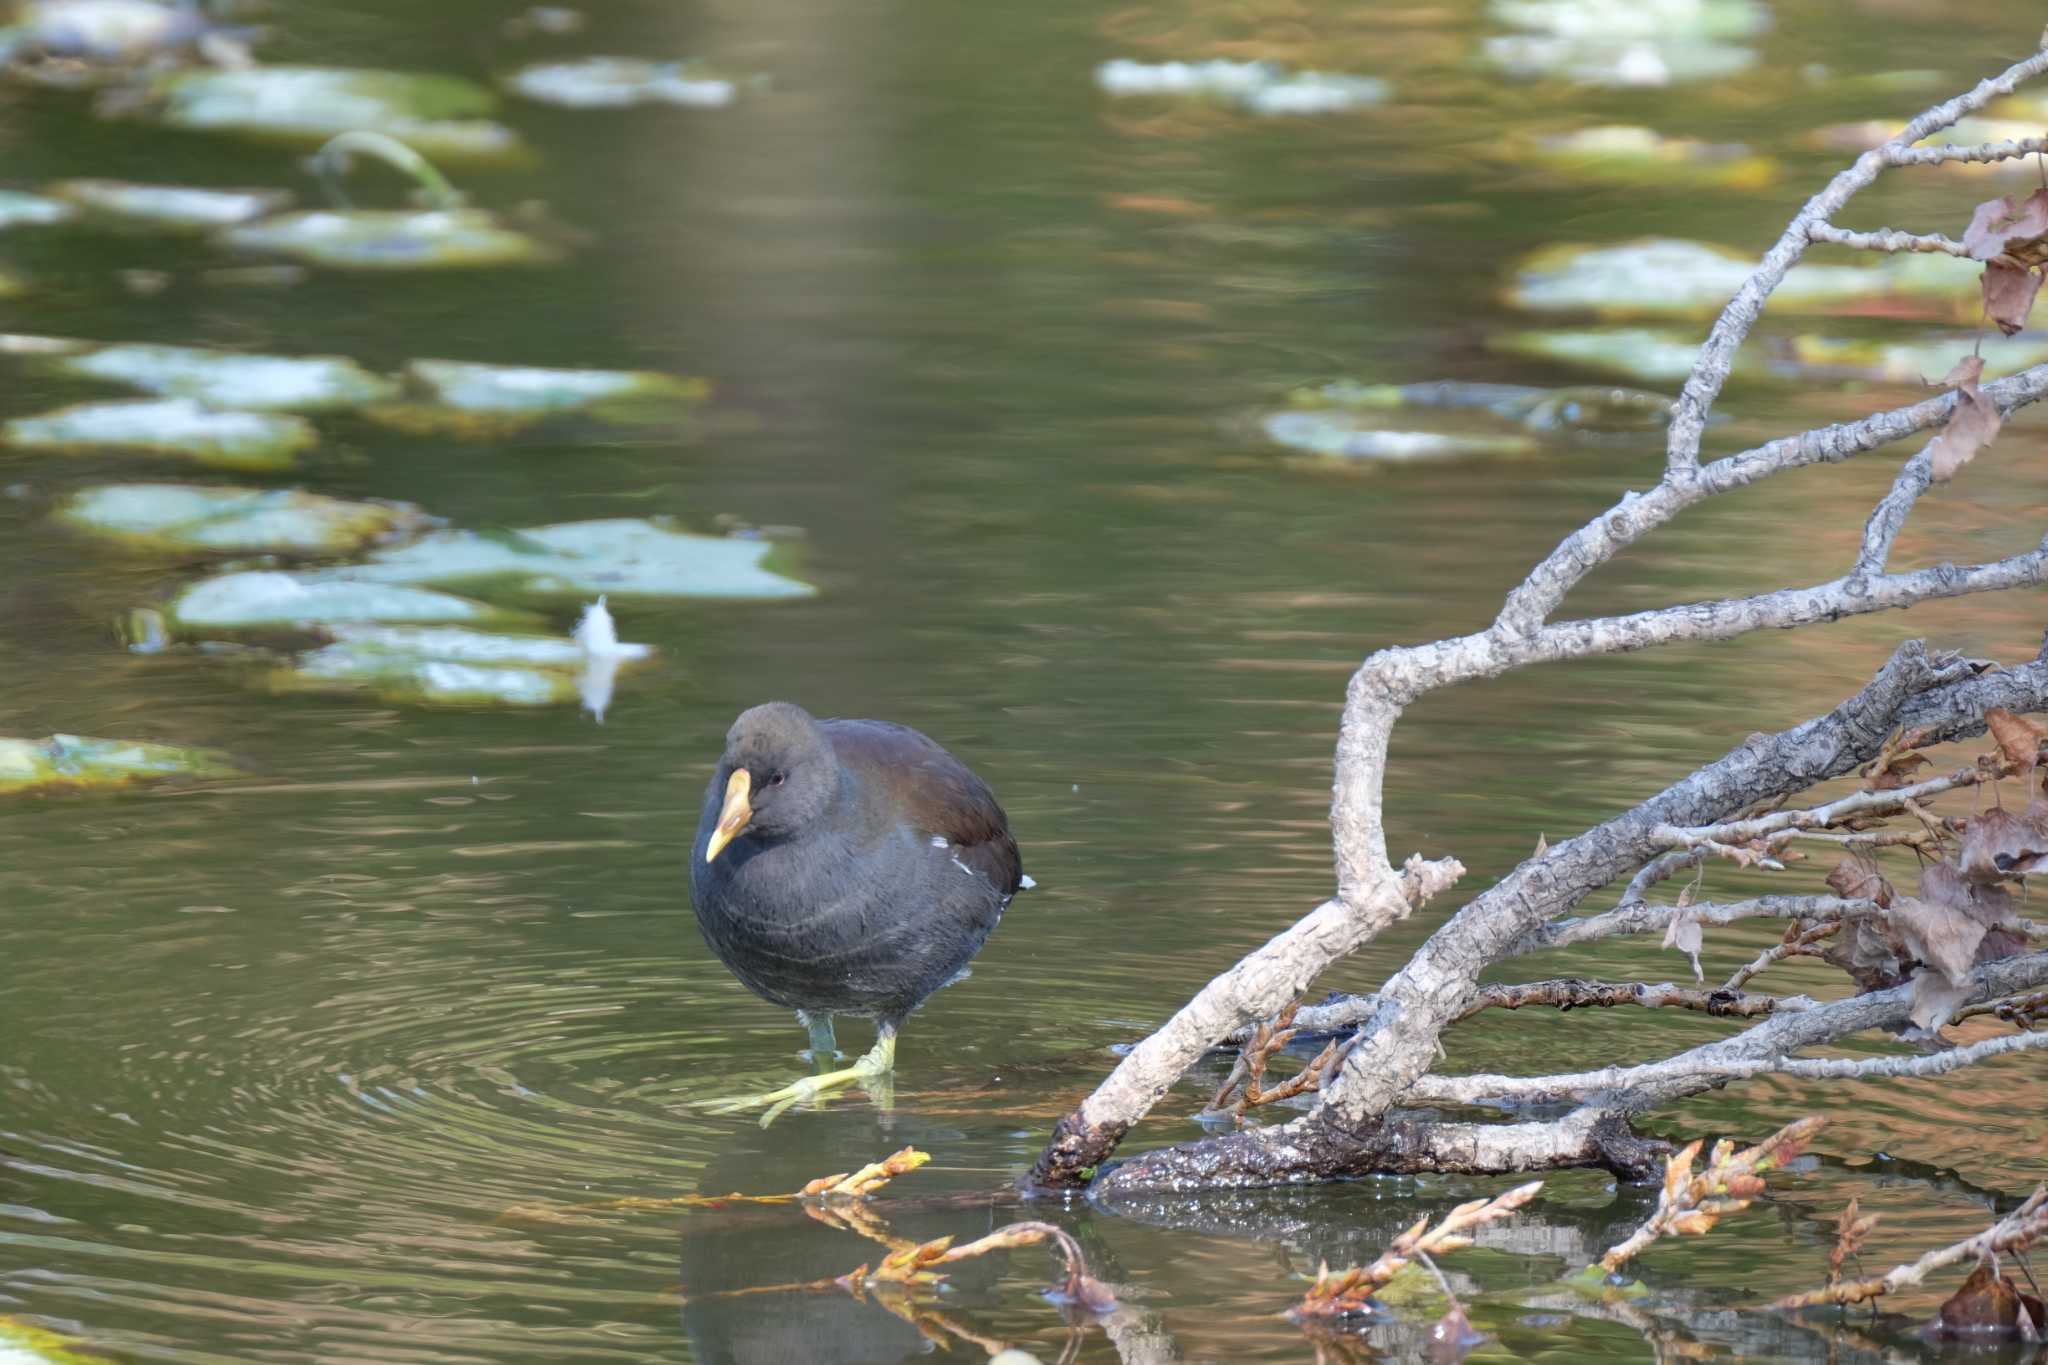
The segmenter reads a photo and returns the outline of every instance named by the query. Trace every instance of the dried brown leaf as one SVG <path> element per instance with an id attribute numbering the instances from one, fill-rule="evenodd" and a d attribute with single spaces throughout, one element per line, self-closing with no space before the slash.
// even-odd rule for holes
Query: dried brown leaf
<path id="1" fill-rule="evenodd" d="M 2001 1272 L 1996 1255 L 1984 1255 L 1965 1282 L 1941 1305 L 1933 1327 L 1938 1335 L 1965 1335 L 1975 1338 L 2010 1336 L 2036 1341 L 2048 1323 L 2041 1300 L 2023 1292 L 2011 1278 Z M 2029 1320 L 2025 1328 L 2021 1324 L 2022 1312 Z"/>
<path id="2" fill-rule="evenodd" d="M 1937 862 L 1923 867 L 1920 880 L 1920 898 L 1956 910 L 1988 926 L 2009 924 L 2017 913 L 2011 894 L 2002 887 L 1970 882 L 1956 864 Z"/>
<path id="3" fill-rule="evenodd" d="M 1988 731 L 2008 764 L 2012 766 L 2017 774 L 2023 776 L 2035 768 L 2043 739 L 2048 736 L 2048 729 L 2001 706 L 1986 709 L 1984 716 Z"/>
<path id="4" fill-rule="evenodd" d="M 1548 853 L 1547 837 L 1539 831 L 1539 837 L 1534 850 L 1531 856 L 1532 860 L 1540 860 Z"/>
<path id="5" fill-rule="evenodd" d="M 1932 480 L 1937 483 L 1949 480 L 1983 448 L 1996 437 L 2002 425 L 2002 419 L 1995 403 L 1971 385 L 1957 390 L 1957 402 L 1945 427 L 1928 447 Z"/>
<path id="6" fill-rule="evenodd" d="M 1674 916 L 1668 925 L 1663 941 L 1663 946 L 1676 949 L 1688 955 L 1697 979 L 1703 981 L 1704 977 L 1699 955 L 1703 942 L 1703 932 L 1701 923 L 1695 914 L 1682 913 Z"/>
<path id="7" fill-rule="evenodd" d="M 1839 896 L 1845 899 L 1869 900 L 1881 907 L 1890 906 L 1895 891 L 1875 867 L 1856 858 L 1844 855 L 1827 877 L 1825 884 Z"/>
<path id="8" fill-rule="evenodd" d="M 1969 914 L 1953 906 L 1916 897 L 1899 897 L 1888 912 L 1910 952 L 1921 962 L 1935 969 L 1952 983 L 1959 983 L 1968 975 L 1986 926 Z"/>
<path id="9" fill-rule="evenodd" d="M 1894 790 L 1912 785 L 1917 779 L 1914 775 L 1917 769 L 1930 766 L 1930 761 L 1922 754 L 1905 752 L 1890 756 L 1864 785 L 1865 790 Z"/>
<path id="10" fill-rule="evenodd" d="M 1908 1018 L 1914 1025 L 1931 1033 L 1936 1032 L 1947 1023 L 1956 1008 L 1966 1001 L 1971 992 L 1970 984 L 1953 982 L 1938 971 L 1929 967 L 1921 967 L 1913 976 Z"/>
<path id="11" fill-rule="evenodd" d="M 2012 878 L 2048 870 L 2048 830 L 2038 822 L 2036 807 L 2048 811 L 2038 797 L 2022 815 L 1996 807 L 1971 818 L 1964 834 L 1959 853 L 1960 872 L 1969 882 L 1988 886 Z"/>
<path id="12" fill-rule="evenodd" d="M 1983 308 L 1986 317 L 2006 335 L 2012 335 L 2024 328 L 2042 283 L 2042 275 L 2033 270 L 1999 259 L 1987 262 L 1981 281 Z"/>
<path id="13" fill-rule="evenodd" d="M 2048 263 L 2048 188 L 2035 191 L 2017 205 L 2009 195 L 1978 204 L 1961 241 L 1974 260 L 1989 261 L 2002 256 L 2024 267 Z"/>
<path id="14" fill-rule="evenodd" d="M 1956 388 L 1976 386 L 1981 379 L 1984 363 L 1981 354 L 1973 353 L 1959 359 L 1941 381 L 1941 386 Z"/>

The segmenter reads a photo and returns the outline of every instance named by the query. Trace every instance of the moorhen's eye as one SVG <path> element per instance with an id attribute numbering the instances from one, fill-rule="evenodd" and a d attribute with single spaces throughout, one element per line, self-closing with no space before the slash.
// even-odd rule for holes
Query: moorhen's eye
<path id="1" fill-rule="evenodd" d="M 779 772 L 772 775 L 769 782 L 770 786 L 779 786 L 785 781 L 785 774 Z"/>

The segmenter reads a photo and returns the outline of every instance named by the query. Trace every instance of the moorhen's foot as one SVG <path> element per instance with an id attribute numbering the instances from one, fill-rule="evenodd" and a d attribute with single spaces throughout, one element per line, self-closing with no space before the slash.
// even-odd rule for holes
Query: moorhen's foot
<path id="1" fill-rule="evenodd" d="M 708 1113 L 727 1114 L 767 1106 L 759 1123 L 766 1127 L 797 1103 L 818 1098 L 832 1091 L 856 1085 L 869 1089 L 885 1105 L 892 1096 L 894 1035 L 883 1035 L 873 1047 L 850 1067 L 800 1079 L 778 1090 L 756 1095 L 732 1097 L 711 1101 L 707 1105 Z"/>

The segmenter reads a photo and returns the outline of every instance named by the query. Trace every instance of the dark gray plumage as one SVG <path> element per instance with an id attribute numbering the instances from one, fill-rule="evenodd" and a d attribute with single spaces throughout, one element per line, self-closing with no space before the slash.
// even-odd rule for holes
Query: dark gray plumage
<path id="1" fill-rule="evenodd" d="M 1025 878 L 1005 814 L 987 785 L 937 743 L 909 727 L 873 720 L 817 720 L 795 704 L 768 703 L 743 712 L 728 732 L 725 750 L 706 793 L 691 864 L 693 902 L 700 929 L 715 954 L 755 994 L 805 1015 L 817 1039 L 817 1020 L 837 1013 L 873 1017 L 891 1056 L 896 1026 L 932 993 L 958 976 L 983 944 Z"/>

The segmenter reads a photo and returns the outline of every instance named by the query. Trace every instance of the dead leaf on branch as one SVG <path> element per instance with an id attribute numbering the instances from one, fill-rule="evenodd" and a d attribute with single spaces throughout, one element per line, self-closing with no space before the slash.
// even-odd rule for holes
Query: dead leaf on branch
<path id="1" fill-rule="evenodd" d="M 2048 189 L 2037 190 L 2018 205 L 2008 196 L 1978 204 L 1962 242 L 1972 258 L 1987 263 L 1982 282 L 1985 315 L 2009 336 L 2023 328 L 2042 280 L 2036 269 L 2048 261 Z M 1974 392 L 1974 380 L 1967 388 Z"/>
<path id="2" fill-rule="evenodd" d="M 2024 776 L 2035 768 L 2043 739 L 2048 736 L 2048 729 L 2003 707 L 1992 707 L 1983 712 L 1987 728 L 2005 761 L 2012 767 L 2017 775 Z"/>
<path id="3" fill-rule="evenodd" d="M 1965 375 L 1956 385 L 1957 401 L 1943 430 L 1929 445 L 1930 473 L 1934 483 L 1946 482 L 1997 436 L 2002 426 L 2002 418 L 1995 403 L 1981 393 L 1976 380 L 1982 369 L 1980 360 L 1973 370 L 1960 363 L 1951 373 Z M 2037 284 L 2039 277 L 2029 275 Z"/>
<path id="4" fill-rule="evenodd" d="M 1663 947 L 1674 948 L 1688 955 L 1697 980 L 1704 981 L 1704 976 L 1699 956 L 1703 943 L 1703 927 L 1696 914 L 1681 911 L 1669 922 L 1663 941 Z"/>
<path id="5" fill-rule="evenodd" d="M 1881 1218 L 1880 1214 L 1860 1215 L 1858 1199 L 1854 1195 L 1837 1220 L 1837 1240 L 1828 1257 L 1828 1285 L 1839 1283 L 1846 1261 L 1858 1255 Z"/>
<path id="6" fill-rule="evenodd" d="M 1828 875 L 1825 884 L 1841 898 L 1870 901 L 1881 907 L 1890 906 L 1895 891 L 1873 865 L 1855 857 L 1844 855 Z"/>
<path id="7" fill-rule="evenodd" d="M 2048 1325 L 2048 1317 L 2039 1298 L 2025 1292 L 2000 1269 L 1996 1253 L 1984 1255 L 1965 1282 L 1941 1305 L 1932 1328 L 1935 1335 L 1979 1339 L 2009 1337 L 2038 1342 Z"/>
<path id="8" fill-rule="evenodd" d="M 1981 286 L 1985 316 L 2006 335 L 2013 335 L 2024 328 L 2042 283 L 2042 275 L 2032 270 L 2010 265 L 2000 259 L 1986 264 Z"/>
<path id="9" fill-rule="evenodd" d="M 2038 266 L 2048 262 L 2048 189 L 2038 189 L 2017 205 L 2009 195 L 1978 204 L 1961 241 L 1973 259 L 1984 261 L 2004 257 L 2023 267 Z"/>
<path id="10" fill-rule="evenodd" d="M 1987 887 L 2012 878 L 2048 871 L 2048 800 L 2037 797 L 2019 814 L 1995 807 L 1971 818 L 1964 833 L 1959 854 L 1960 874 L 1968 882 Z"/>

